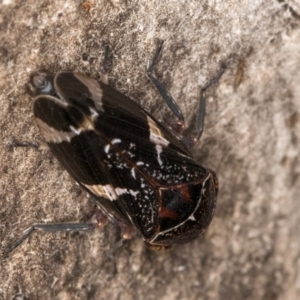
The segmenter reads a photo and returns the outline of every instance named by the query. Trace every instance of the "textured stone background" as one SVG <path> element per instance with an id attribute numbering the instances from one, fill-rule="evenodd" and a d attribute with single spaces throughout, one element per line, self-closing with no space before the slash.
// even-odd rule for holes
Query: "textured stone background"
<path id="1" fill-rule="evenodd" d="M 2 245 L 18 237 L 24 228 L 35 222 L 56 222 L 85 221 L 90 217 L 93 207 L 51 154 L 30 149 L 10 149 L 7 145 L 12 137 L 27 141 L 41 140 L 33 120 L 32 102 L 24 87 L 30 72 L 40 68 L 54 70 L 74 70 L 98 78 L 103 41 L 109 41 L 112 48 L 110 75 L 110 84 L 132 98 L 157 116 L 167 111 L 157 93 L 144 74 L 146 61 L 151 57 L 157 38 L 165 40 L 162 58 L 155 72 L 177 100 L 189 121 L 196 106 L 200 88 L 206 80 L 216 74 L 222 60 L 229 66 L 217 85 L 209 90 L 205 134 L 193 151 L 196 161 L 217 171 L 220 183 L 220 190 L 215 218 L 205 236 L 169 251 L 156 253 L 145 249 L 139 236 L 119 248 L 115 247 L 120 238 L 119 231 L 111 225 L 88 233 L 35 234 L 9 256 L 0 258 L 0 299 L 206 299 L 300 299 L 300 210 L 299 155 L 300 141 L 300 5 L 298 0 L 270 0 L 189 1 L 123 0 L 82 1 L 3 0 L 0 6 L 0 124 L 1 128 L 0 159 L 0 240 Z"/>

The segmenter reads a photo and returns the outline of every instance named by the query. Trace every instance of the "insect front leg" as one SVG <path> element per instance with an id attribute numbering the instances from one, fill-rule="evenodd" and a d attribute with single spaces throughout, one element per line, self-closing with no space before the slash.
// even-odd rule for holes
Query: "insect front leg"
<path id="1" fill-rule="evenodd" d="M 152 74 L 154 65 L 155 65 L 158 60 L 159 53 L 161 52 L 163 41 L 159 41 L 157 48 L 154 55 L 152 59 L 148 61 L 147 69 L 146 70 L 146 74 L 151 81 L 153 83 L 160 94 L 169 108 L 175 116 L 176 118 L 174 122 L 169 122 L 168 126 L 172 130 L 178 133 L 182 132 L 185 126 L 185 122 L 183 114 L 180 108 L 173 98 L 169 93 L 161 82 Z"/>
<path id="2" fill-rule="evenodd" d="M 205 83 L 200 92 L 200 97 L 198 107 L 196 114 L 195 120 L 196 121 L 189 125 L 189 126 L 185 131 L 183 134 L 182 142 L 186 145 L 187 148 L 192 148 L 197 142 L 200 138 L 202 134 L 204 127 L 204 123 L 206 110 L 206 106 L 205 91 L 219 80 L 226 68 L 226 64 L 222 64 L 220 70 L 215 77 L 214 77 Z"/>
<path id="3" fill-rule="evenodd" d="M 109 84 L 108 73 L 108 62 L 109 46 L 107 42 L 104 43 L 105 50 L 104 48 L 104 53 L 101 64 L 100 73 L 100 81 L 105 84 L 107 85 Z"/>
<path id="4" fill-rule="evenodd" d="M 48 143 L 42 142 L 35 142 L 37 141 L 29 142 L 21 142 L 17 140 L 13 139 L 7 143 L 10 148 L 16 148 L 20 147 L 27 148 L 31 148 L 39 150 L 50 150 L 47 144 Z"/>
<path id="5" fill-rule="evenodd" d="M 203 131 L 204 125 L 205 113 L 206 101 L 204 95 L 205 91 L 213 84 L 217 82 L 224 72 L 226 67 L 223 63 L 220 70 L 215 77 L 205 83 L 200 92 L 200 99 L 198 108 L 196 113 L 195 122 L 185 129 L 185 122 L 184 117 L 180 108 L 177 104 L 173 98 L 168 92 L 161 82 L 156 78 L 152 74 L 154 65 L 157 62 L 160 51 L 161 51 L 163 42 L 160 41 L 153 57 L 148 63 L 146 73 L 148 77 L 155 86 L 158 91 L 161 95 L 168 106 L 173 113 L 176 118 L 176 122 L 171 122 L 169 126 L 171 130 L 177 133 L 182 134 L 182 141 L 188 149 L 189 148 L 193 147 L 200 138 Z"/>

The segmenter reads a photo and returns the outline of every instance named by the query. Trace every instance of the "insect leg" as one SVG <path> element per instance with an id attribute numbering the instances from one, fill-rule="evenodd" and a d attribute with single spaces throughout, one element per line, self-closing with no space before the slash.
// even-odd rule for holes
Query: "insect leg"
<path id="1" fill-rule="evenodd" d="M 121 229 L 121 235 L 123 239 L 127 240 L 131 239 L 135 231 L 134 227 L 131 225 L 126 224 L 123 222 L 115 218 L 111 215 L 106 212 L 101 207 L 100 209 L 98 205 L 93 198 L 94 197 L 89 197 L 89 199 L 93 201 L 92 202 L 96 204 L 96 210 L 97 210 L 92 220 L 95 220 L 98 225 L 105 225 L 108 221 L 108 220 L 113 224 Z"/>
<path id="2" fill-rule="evenodd" d="M 186 132 L 191 134 L 184 134 L 182 141 L 185 144 L 187 148 L 192 148 L 195 144 L 200 138 L 202 134 L 204 127 L 204 122 L 206 110 L 206 100 L 204 94 L 207 89 L 218 81 L 224 72 L 226 67 L 223 63 L 220 70 L 215 77 L 214 77 L 205 83 L 200 92 L 200 99 L 198 109 L 196 113 L 196 118 L 195 123 L 191 124 L 186 130 Z"/>
<path id="3" fill-rule="evenodd" d="M 163 98 L 165 102 L 176 117 L 177 118 L 176 122 L 172 124 L 172 122 L 170 125 L 173 130 L 179 133 L 182 131 L 185 125 L 184 117 L 180 108 L 177 104 L 173 98 L 168 92 L 161 82 L 155 77 L 153 76 L 152 71 L 153 73 L 153 68 L 158 59 L 159 54 L 162 48 L 163 42 L 164 41 L 160 41 L 158 44 L 157 48 L 154 55 L 152 59 L 148 61 L 147 69 L 146 70 L 146 74 Z"/>
<path id="4" fill-rule="evenodd" d="M 101 72 L 100 77 L 100 81 L 105 84 L 107 85 L 109 84 L 108 75 L 108 61 L 109 47 L 108 43 L 105 43 L 104 46 L 105 47 L 104 51 L 104 55 L 102 59 L 102 65 L 100 71 Z"/>
<path id="5" fill-rule="evenodd" d="M 9 252 L 15 249 L 35 231 L 37 230 L 40 231 L 49 231 L 53 232 L 62 231 L 83 231 L 93 229 L 95 228 L 97 224 L 93 223 L 68 223 L 46 224 L 42 224 L 36 223 L 31 226 L 24 231 L 22 236 L 15 242 L 9 246 L 7 247 Z"/>
<path id="6" fill-rule="evenodd" d="M 29 148 L 33 148 L 39 150 L 49 150 L 49 149 L 48 145 L 44 142 L 21 142 L 17 140 L 13 139 L 12 140 L 8 142 L 8 147 L 15 148 L 20 147 Z"/>
<path id="7" fill-rule="evenodd" d="M 91 223 L 52 223 L 46 224 L 36 223 L 31 226 L 25 230 L 20 238 L 15 242 L 5 247 L 7 253 L 12 251 L 20 245 L 35 231 L 46 231 L 50 232 L 67 231 L 82 231 L 93 230 L 98 226 L 102 226 L 106 224 L 108 220 L 104 214 L 103 215 L 99 209 L 93 217 Z M 121 224 L 122 237 L 126 240 L 131 239 L 134 229 L 130 226 L 126 226 L 125 224 Z"/>

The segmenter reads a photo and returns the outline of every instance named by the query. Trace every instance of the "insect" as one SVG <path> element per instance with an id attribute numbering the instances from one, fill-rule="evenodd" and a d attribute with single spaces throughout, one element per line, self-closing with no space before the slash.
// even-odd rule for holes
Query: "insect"
<path id="1" fill-rule="evenodd" d="M 209 81 L 201 90 L 199 108 L 196 114 L 196 122 L 188 128 L 189 135 L 184 134 L 185 123 L 183 115 L 179 107 L 164 87 L 152 73 L 162 45 L 160 43 L 154 56 L 147 66 L 147 75 L 155 86 L 174 115 L 173 120 L 167 124 L 159 121 L 135 102 L 108 85 L 78 73 L 70 72 L 61 72 L 55 75 L 42 71 L 32 74 L 29 84 L 30 91 L 34 96 L 34 117 L 42 135 L 49 148 L 62 165 L 84 190 L 88 192 L 97 207 L 96 222 L 85 224 L 34 224 L 25 231 L 15 246 L 17 246 L 35 230 L 55 231 L 60 230 L 85 230 L 94 228 L 97 223 L 105 223 L 107 219 L 120 226 L 124 237 L 129 237 L 132 230 L 136 229 L 143 238 L 147 246 L 155 250 L 170 248 L 175 245 L 185 243 L 199 236 L 210 225 L 215 209 L 218 190 L 218 181 L 214 172 L 201 166 L 195 162 L 189 150 L 199 139 L 203 130 L 205 111 L 204 91 L 223 74 L 224 66 L 213 80 Z"/>

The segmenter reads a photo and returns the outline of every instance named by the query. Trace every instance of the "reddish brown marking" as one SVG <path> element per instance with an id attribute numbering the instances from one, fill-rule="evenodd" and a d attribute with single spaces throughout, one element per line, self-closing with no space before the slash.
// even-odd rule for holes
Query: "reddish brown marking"
<path id="1" fill-rule="evenodd" d="M 165 207 L 160 207 L 159 210 L 158 215 L 160 219 L 166 218 L 171 219 L 177 220 L 176 219 L 178 218 L 178 214 L 177 214 L 173 211 L 169 209 L 163 208 Z"/>
<path id="2" fill-rule="evenodd" d="M 178 190 L 179 190 L 182 197 L 182 200 L 186 202 L 190 202 L 191 200 L 190 191 L 189 193 L 188 185 L 183 185 L 179 187 L 178 186 Z"/>

